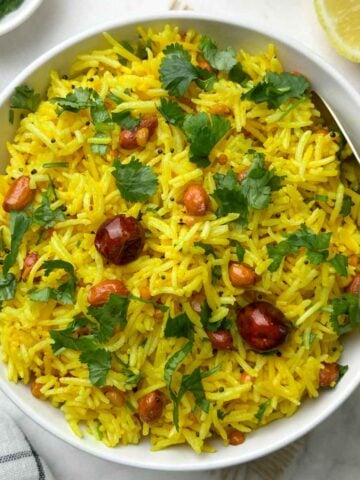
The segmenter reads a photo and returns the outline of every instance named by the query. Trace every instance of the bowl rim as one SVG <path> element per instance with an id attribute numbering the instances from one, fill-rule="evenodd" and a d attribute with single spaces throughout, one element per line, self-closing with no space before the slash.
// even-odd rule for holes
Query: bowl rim
<path id="1" fill-rule="evenodd" d="M 4 17 L 0 20 L 0 36 L 4 35 L 17 27 L 28 19 L 35 11 L 39 7 L 43 0 L 25 0 L 17 9 L 11 12 Z"/>
<path id="2" fill-rule="evenodd" d="M 199 13 L 192 11 L 166 11 L 161 13 L 134 15 L 125 18 L 103 23 L 92 27 L 65 40 L 42 54 L 13 79 L 7 87 L 0 92 L 0 108 L 2 108 L 16 87 L 39 68 L 64 50 L 88 38 L 98 35 L 105 31 L 128 26 L 135 26 L 152 21 L 167 22 L 175 19 L 184 20 L 195 20 L 217 22 L 246 29 L 273 39 L 288 45 L 293 49 L 316 63 L 354 97 L 355 102 L 360 106 L 360 96 L 353 86 L 333 67 L 321 57 L 299 41 L 275 31 L 248 19 L 234 18 L 224 14 L 220 15 Z M 14 392 L 12 385 L 5 377 L 0 376 L 0 387 L 3 392 L 26 415 L 47 431 L 70 445 L 99 458 L 127 466 L 153 470 L 174 471 L 195 471 L 210 470 L 233 466 L 251 461 L 265 456 L 282 448 L 306 434 L 323 421 L 338 408 L 360 384 L 360 369 L 350 382 L 340 390 L 334 401 L 317 416 L 312 416 L 306 424 L 291 432 L 285 437 L 270 444 L 265 448 L 245 454 L 240 459 L 232 458 L 218 459 L 214 461 L 205 463 L 195 461 L 175 466 L 170 463 L 154 463 L 141 459 L 137 461 L 129 460 L 125 457 L 118 458 L 111 448 L 98 451 L 78 438 L 71 432 L 63 432 L 42 418 L 41 413 L 33 410 L 24 399 Z"/>

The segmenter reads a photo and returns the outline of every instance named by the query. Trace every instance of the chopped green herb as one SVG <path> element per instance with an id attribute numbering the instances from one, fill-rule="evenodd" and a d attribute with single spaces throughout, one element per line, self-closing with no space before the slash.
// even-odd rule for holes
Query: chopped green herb
<path id="1" fill-rule="evenodd" d="M 246 84 L 250 79 L 250 76 L 245 72 L 244 71 L 241 64 L 240 63 L 236 63 L 231 69 L 229 72 L 228 78 L 235 83 L 242 85 Z"/>
<path id="2" fill-rule="evenodd" d="M 80 357 L 80 361 L 87 364 L 89 371 L 89 377 L 92 384 L 96 386 L 100 386 L 104 385 L 106 381 L 107 375 L 111 367 L 111 353 L 103 349 L 99 348 L 99 349 L 92 351 L 85 351 L 81 353 Z"/>
<path id="3" fill-rule="evenodd" d="M 108 146 L 108 144 L 92 143 L 91 145 L 90 143 L 90 148 L 92 152 L 101 156 L 104 156 L 106 153 Z M 105 133 L 101 132 L 97 132 L 94 136 L 94 138 L 102 138 L 106 139 L 111 138 Z"/>
<path id="4" fill-rule="evenodd" d="M 14 298 L 16 290 L 17 282 L 16 283 L 16 278 L 12 273 L 9 273 L 5 274 L 0 274 L 0 305 L 1 305 L 3 301 L 9 300 Z"/>
<path id="5" fill-rule="evenodd" d="M 31 224 L 31 219 L 27 216 L 25 212 L 19 211 L 12 211 L 10 214 L 10 230 L 11 238 L 10 251 L 7 255 L 4 260 L 3 267 L 3 274 L 5 278 L 7 278 L 11 285 L 13 285 L 12 281 L 10 281 L 10 277 L 7 275 L 11 267 L 15 264 L 21 243 L 25 234 L 29 228 Z"/>
<path id="6" fill-rule="evenodd" d="M 234 50 L 230 46 L 224 50 L 219 50 L 215 42 L 208 36 L 204 35 L 201 39 L 199 46 L 201 52 L 206 61 L 214 68 L 221 71 L 228 71 L 232 69 L 237 63 L 236 58 L 236 54 Z"/>
<path id="7" fill-rule="evenodd" d="M 0 3 L 0 20 L 6 15 L 15 10 L 25 1 L 23 0 L 1 0 Z"/>
<path id="8" fill-rule="evenodd" d="M 212 115 L 208 116 L 205 112 L 200 112 L 194 115 L 186 115 L 183 125 L 183 129 L 187 138 L 190 143 L 190 160 L 199 166 L 204 167 L 208 166 L 210 163 L 208 157 L 211 151 L 215 146 L 225 135 L 230 130 L 231 126 L 229 121 L 223 117 L 218 115 Z"/>
<path id="9" fill-rule="evenodd" d="M 131 112 L 127 110 L 123 110 L 125 111 L 117 112 L 113 112 L 111 115 L 112 121 L 117 124 L 120 125 L 121 128 L 125 130 L 132 130 L 136 128 L 139 124 L 140 123 L 140 119 L 135 119 L 137 118 L 132 117 Z"/>
<path id="10" fill-rule="evenodd" d="M 219 174 L 215 174 L 214 178 L 215 180 L 216 188 L 212 195 L 218 204 L 218 208 L 216 212 L 217 216 L 220 217 L 225 216 L 230 213 L 239 213 L 239 217 L 238 222 L 243 225 L 246 225 L 248 218 L 248 206 L 247 201 L 235 174 L 231 169 L 225 175 Z"/>
<path id="11" fill-rule="evenodd" d="M 15 88 L 15 93 L 11 96 L 10 101 L 10 109 L 19 109 L 26 110 L 32 112 L 36 111 L 41 101 L 40 94 L 34 92 L 33 88 L 26 85 L 22 85 Z"/>
<path id="12" fill-rule="evenodd" d="M 194 242 L 194 246 L 198 247 L 204 250 L 205 254 L 207 255 L 211 254 L 215 256 L 215 252 L 213 246 L 202 242 Z"/>
<path id="13" fill-rule="evenodd" d="M 342 254 L 336 254 L 333 258 L 329 260 L 329 262 L 333 267 L 339 275 L 347 277 L 348 275 L 348 269 L 347 271 L 348 263 L 348 257 Z"/>
<path id="14" fill-rule="evenodd" d="M 156 192 L 158 184 L 157 177 L 152 168 L 153 167 L 142 165 L 141 162 L 133 157 L 128 164 L 122 164 L 116 159 L 113 164 L 114 170 L 112 173 L 116 181 L 116 185 L 124 199 L 132 202 L 145 201 Z"/>
<path id="15" fill-rule="evenodd" d="M 69 167 L 69 163 L 67 162 L 48 162 L 50 163 L 45 163 L 42 165 L 44 169 L 45 168 L 65 168 Z"/>
<path id="16" fill-rule="evenodd" d="M 328 251 L 331 234 L 330 232 L 316 234 L 303 223 L 295 233 L 285 235 L 286 240 L 282 241 L 276 245 L 267 245 L 268 255 L 273 260 L 268 269 L 272 272 L 276 271 L 279 267 L 283 258 L 289 254 L 297 254 L 302 246 L 307 249 L 307 257 L 310 262 L 314 264 L 319 264 L 325 262 L 328 256 Z"/>
<path id="17" fill-rule="evenodd" d="M 5 240 L 4 237 L 4 231 L 2 227 L 0 229 L 0 252 L 3 252 L 5 250 L 6 246 Z"/>
<path id="18" fill-rule="evenodd" d="M 328 200 L 328 196 L 326 195 L 322 195 L 318 194 L 316 195 L 315 196 L 315 200 L 323 202 L 327 202 Z"/>
<path id="19" fill-rule="evenodd" d="M 338 364 L 339 372 L 339 377 L 337 383 L 339 382 L 341 378 L 345 375 L 349 368 L 348 365 L 343 365 L 345 366 Z"/>
<path id="20" fill-rule="evenodd" d="M 112 101 L 116 104 L 118 105 L 124 102 L 124 100 L 120 98 L 120 97 L 116 95 L 111 91 L 110 91 L 107 96 L 108 99 Z"/>
<path id="21" fill-rule="evenodd" d="M 330 318 L 330 322 L 334 331 L 339 335 L 342 335 L 351 331 L 356 327 L 360 325 L 360 296 L 349 293 L 345 293 L 341 297 L 333 299 L 331 303 L 332 308 L 332 312 Z"/>
<path id="22" fill-rule="evenodd" d="M 264 80 L 256 85 L 246 93 L 242 95 L 242 99 L 250 100 L 257 103 L 267 102 L 269 108 L 277 108 L 282 104 L 292 98 L 299 98 L 303 96 L 306 90 L 310 88 L 310 85 L 304 76 L 285 72 L 281 73 L 267 72 L 265 75 Z"/>
<path id="23" fill-rule="evenodd" d="M 50 260 L 43 263 L 46 277 L 55 269 L 62 269 L 68 274 L 68 280 L 56 288 L 48 287 L 40 289 L 33 288 L 29 292 L 29 298 L 34 301 L 47 302 L 52 299 L 62 304 L 73 304 L 75 300 L 76 278 L 73 265 L 68 262 L 60 260 Z"/>
<path id="24" fill-rule="evenodd" d="M 164 333 L 165 338 L 174 337 L 184 337 L 190 340 L 193 340 L 194 332 L 194 326 L 189 318 L 186 313 L 182 313 L 174 317 L 169 317 L 167 321 Z"/>
<path id="25" fill-rule="evenodd" d="M 342 206 L 340 212 L 341 215 L 345 217 L 346 216 L 350 215 L 352 206 L 354 205 L 354 203 L 349 195 L 345 194 L 343 198 L 343 201 Z"/>
<path id="26" fill-rule="evenodd" d="M 165 56 L 160 65 L 160 79 L 164 87 L 169 93 L 172 96 L 183 96 L 193 80 L 199 79 L 199 71 L 191 62 L 191 56 L 180 44 L 176 43 L 168 46 L 163 52 Z"/>
<path id="27" fill-rule="evenodd" d="M 53 189 L 52 185 L 49 185 L 46 192 L 43 195 L 41 203 L 39 207 L 33 211 L 32 218 L 33 223 L 41 226 L 46 229 L 52 228 L 56 222 L 64 220 L 64 215 L 60 207 L 55 209 L 51 209 L 50 197 L 53 193 Z"/>
<path id="28" fill-rule="evenodd" d="M 128 296 L 124 296 L 115 294 L 110 294 L 108 301 L 100 306 L 90 306 L 86 313 L 97 321 L 97 328 L 94 329 L 94 336 L 100 343 L 104 343 L 113 336 L 116 327 L 123 329 L 127 323 L 127 313 L 130 300 Z"/>
<path id="29" fill-rule="evenodd" d="M 185 117 L 185 113 L 182 109 L 179 104 L 173 101 L 164 98 L 160 98 L 160 107 L 158 107 L 158 110 L 163 116 L 168 123 L 181 127 L 182 127 Z"/>
<path id="30" fill-rule="evenodd" d="M 221 265 L 214 265 L 212 268 L 211 272 L 212 274 L 212 284 L 215 285 L 222 277 L 222 270 Z"/>
<path id="31" fill-rule="evenodd" d="M 260 422 L 262 419 L 267 409 L 270 405 L 271 403 L 271 399 L 269 399 L 267 400 L 261 404 L 260 405 L 256 414 L 255 413 L 255 418 Z"/>
<path id="32" fill-rule="evenodd" d="M 205 331 L 215 332 L 216 331 L 220 329 L 227 330 L 231 329 L 230 328 L 230 323 L 228 319 L 221 320 L 216 322 L 210 322 L 210 317 L 211 319 L 212 312 L 207 302 L 206 301 L 201 305 L 200 316 L 200 320 Z"/>
<path id="33" fill-rule="evenodd" d="M 241 246 L 239 242 L 235 242 L 236 250 L 236 252 L 237 258 L 239 262 L 243 262 L 245 253 L 245 249 Z"/>

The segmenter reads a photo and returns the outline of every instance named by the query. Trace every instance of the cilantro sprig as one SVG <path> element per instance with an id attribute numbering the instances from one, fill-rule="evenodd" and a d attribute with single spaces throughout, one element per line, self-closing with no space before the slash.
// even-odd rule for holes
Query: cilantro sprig
<path id="1" fill-rule="evenodd" d="M 169 317 L 167 321 L 164 333 L 165 338 L 174 337 L 184 337 L 190 340 L 193 340 L 194 332 L 194 326 L 189 318 L 186 313 L 181 313 L 174 317 Z"/>
<path id="2" fill-rule="evenodd" d="M 236 58 L 236 54 L 234 48 L 228 47 L 224 50 L 220 50 L 215 42 L 208 36 L 204 35 L 201 39 L 199 46 L 199 48 L 203 56 L 209 63 L 212 67 L 218 70 L 224 71 L 228 71 L 232 69 L 237 63 Z"/>
<path id="3" fill-rule="evenodd" d="M 77 280 L 74 272 L 74 268 L 71 263 L 61 260 L 49 260 L 44 262 L 43 266 L 45 272 L 45 276 L 49 276 L 52 271 L 60 269 L 64 270 L 68 277 L 67 280 L 56 288 L 46 287 L 39 289 L 34 288 L 29 291 L 29 298 L 33 301 L 47 302 L 51 299 L 55 300 L 60 303 L 65 305 L 68 304 L 73 304 L 75 300 L 75 292 Z"/>
<path id="4" fill-rule="evenodd" d="M 32 88 L 27 85 L 22 85 L 15 88 L 15 93 L 11 96 L 10 101 L 10 112 L 9 117 L 10 123 L 13 123 L 14 115 L 13 109 L 18 109 L 23 110 L 29 112 L 35 112 L 40 104 L 41 100 L 40 94 L 35 92 L 33 88 Z"/>
<path id="5" fill-rule="evenodd" d="M 32 222 L 46 229 L 52 228 L 56 222 L 65 220 L 64 214 L 60 206 L 54 209 L 51 208 L 51 198 L 54 197 L 54 191 L 53 187 L 50 183 L 46 191 L 43 195 L 40 206 L 32 212 Z"/>
<path id="6" fill-rule="evenodd" d="M 128 201 L 132 202 L 145 201 L 155 193 L 157 189 L 158 183 L 157 177 L 151 166 L 144 165 L 137 159 L 133 157 L 128 164 L 122 164 L 119 160 L 115 160 L 113 164 L 114 169 L 112 173 L 116 181 L 116 184 L 123 198 Z"/>
<path id="7" fill-rule="evenodd" d="M 310 88 L 310 84 L 304 76 L 287 72 L 279 73 L 267 72 L 262 82 L 260 82 L 242 96 L 243 99 L 250 100 L 256 103 L 266 102 L 269 108 L 277 108 L 291 98 L 299 98 L 304 96 L 305 92 Z"/>
<path id="8" fill-rule="evenodd" d="M 273 169 L 270 170 L 265 167 L 264 154 L 253 151 L 248 151 L 253 157 L 253 161 L 251 166 L 242 182 L 239 182 L 234 172 L 230 170 L 226 175 L 218 174 L 214 176 L 216 188 L 212 194 L 218 205 L 217 216 L 224 216 L 230 213 L 238 213 L 239 217 L 237 221 L 242 225 L 246 225 L 250 209 L 261 209 L 265 208 L 269 205 L 271 198 L 271 193 L 280 189 L 282 177 L 277 176 Z"/>
<path id="9" fill-rule="evenodd" d="M 331 305 L 331 311 L 330 322 L 334 331 L 340 336 L 351 331 L 360 325 L 360 295 L 356 295 L 351 293 L 346 293 L 341 296 L 332 300 Z"/>
<path id="10" fill-rule="evenodd" d="M 185 50 L 182 45 L 175 43 L 166 47 L 163 52 L 165 56 L 162 61 L 160 67 L 160 79 L 164 88 L 167 90 L 170 95 L 176 97 L 183 96 L 193 81 L 195 81 L 199 87 L 207 90 L 211 89 L 216 78 L 215 74 L 206 70 L 194 66 L 191 62 L 191 57 L 188 51 Z"/>
<path id="11" fill-rule="evenodd" d="M 24 211 L 12 211 L 10 214 L 10 235 L 11 233 L 10 250 L 4 259 L 2 275 L 0 273 L 0 304 L 4 301 L 14 298 L 16 290 L 17 284 L 15 275 L 9 271 L 16 261 L 23 238 L 31 224 L 31 220 Z"/>

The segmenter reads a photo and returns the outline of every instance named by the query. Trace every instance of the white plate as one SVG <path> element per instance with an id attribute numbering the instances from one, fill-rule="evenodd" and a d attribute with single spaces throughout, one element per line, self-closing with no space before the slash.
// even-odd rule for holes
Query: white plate
<path id="1" fill-rule="evenodd" d="M 98 27 L 66 41 L 42 56 L 19 75 L 0 96 L 0 158 L 6 163 L 8 155 L 5 151 L 5 141 L 12 137 L 15 128 L 8 123 L 9 98 L 16 86 L 25 83 L 44 93 L 47 88 L 49 71 L 54 68 L 65 74 L 76 55 L 106 45 L 100 33 L 106 30 L 116 38 L 131 39 L 136 37 L 135 26 L 152 26 L 155 30 L 167 23 L 178 25 L 183 29 L 192 28 L 212 36 L 223 46 L 241 47 L 254 53 L 264 48 L 270 40 L 276 43 L 280 59 L 288 70 L 298 70 L 310 79 L 313 87 L 332 105 L 358 149 L 360 149 L 360 138 L 357 134 L 357 121 L 360 110 L 360 97 L 344 78 L 317 56 L 299 44 L 284 37 L 278 32 L 263 31 L 253 25 L 196 14 L 192 12 L 178 12 L 139 17 L 129 21 L 118 21 Z M 323 392 L 317 400 L 306 400 L 297 413 L 291 417 L 279 420 L 248 435 L 245 443 L 237 447 L 223 447 L 219 442 L 217 453 L 197 456 L 189 447 L 181 446 L 158 452 L 151 452 L 147 440 L 136 446 L 119 447 L 110 449 L 88 436 L 80 440 L 71 432 L 61 412 L 50 405 L 34 398 L 27 387 L 10 383 L 6 380 L 6 367 L 0 364 L 0 387 L 24 412 L 43 427 L 68 443 L 96 456 L 115 462 L 137 467 L 164 470 L 208 470 L 243 463 L 258 458 L 282 447 L 308 432 L 332 413 L 352 392 L 360 384 L 360 338 L 355 334 L 345 339 L 345 350 L 341 363 L 349 365 L 349 370 L 335 390 Z"/>
<path id="2" fill-rule="evenodd" d="M 24 0 L 24 2 L 16 9 L 3 17 L 0 21 L 0 36 L 14 29 L 30 17 L 38 7 L 39 7 L 43 0 Z"/>

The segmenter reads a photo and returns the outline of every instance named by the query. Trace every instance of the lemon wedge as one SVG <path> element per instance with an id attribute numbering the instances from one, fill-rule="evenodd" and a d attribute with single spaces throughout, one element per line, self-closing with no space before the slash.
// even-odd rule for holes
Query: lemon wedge
<path id="1" fill-rule="evenodd" d="M 339 53 L 348 59 L 355 62 L 360 62 L 360 0 L 314 0 L 315 8 L 318 18 L 328 37 L 335 48 Z"/>

